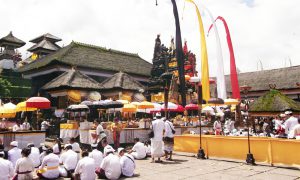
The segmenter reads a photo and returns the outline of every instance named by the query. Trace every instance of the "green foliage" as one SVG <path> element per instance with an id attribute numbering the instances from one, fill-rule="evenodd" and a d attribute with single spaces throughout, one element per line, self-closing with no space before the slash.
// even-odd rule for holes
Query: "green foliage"
<path id="1" fill-rule="evenodd" d="M 0 96 L 2 97 L 6 97 L 10 96 L 10 92 L 11 93 L 9 89 L 9 88 L 11 85 L 11 83 L 5 79 L 4 79 L 0 77 Z"/>

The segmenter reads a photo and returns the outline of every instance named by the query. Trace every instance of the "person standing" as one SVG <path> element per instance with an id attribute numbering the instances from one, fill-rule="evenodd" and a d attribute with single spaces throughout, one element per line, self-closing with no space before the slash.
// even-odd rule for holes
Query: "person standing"
<path id="1" fill-rule="evenodd" d="M 215 132 L 215 135 L 221 135 L 222 127 L 221 122 L 219 117 L 217 117 L 217 118 L 213 125 L 213 128 Z"/>
<path id="2" fill-rule="evenodd" d="M 290 111 L 286 111 L 285 114 L 287 118 L 287 119 L 284 124 L 285 130 L 285 132 L 288 136 L 288 138 L 292 138 L 293 136 L 293 129 L 298 123 L 298 119 L 294 117 L 292 112 Z"/>
<path id="3" fill-rule="evenodd" d="M 25 120 L 21 126 L 21 129 L 25 131 L 29 131 L 31 127 L 28 121 L 27 120 L 26 118 Z"/>
<path id="4" fill-rule="evenodd" d="M 155 158 L 158 158 L 158 162 L 162 162 L 160 158 L 162 157 L 164 153 L 163 152 L 163 132 L 165 129 L 165 124 L 162 118 L 160 113 L 157 113 L 156 116 L 156 120 L 152 121 L 152 128 L 154 136 L 151 139 L 151 151 L 152 161 L 150 162 L 155 162 Z"/>
<path id="5" fill-rule="evenodd" d="M 66 144 L 65 147 L 66 152 L 63 153 L 60 157 L 60 164 L 63 164 L 68 174 L 68 177 L 72 177 L 72 173 L 73 173 L 76 167 L 78 160 L 78 158 L 77 153 L 72 150 L 72 145 L 70 144 Z"/>
<path id="6" fill-rule="evenodd" d="M 97 144 L 93 144 L 91 145 L 92 149 L 92 152 L 89 153 L 89 157 L 93 159 L 94 159 L 95 163 L 96 169 L 99 169 L 102 161 L 103 160 L 103 156 L 102 152 L 97 149 L 98 145 Z"/>
<path id="7" fill-rule="evenodd" d="M 49 134 L 49 128 L 50 124 L 45 118 L 41 123 L 41 131 L 45 131 L 46 132 L 46 136 L 50 135 Z"/>
<path id="8" fill-rule="evenodd" d="M 4 160 L 5 153 L 2 151 L 0 151 L 0 179 L 3 180 L 9 180 L 13 177 L 14 173 L 13 164 L 9 161 L 5 159 Z"/>
<path id="9" fill-rule="evenodd" d="M 100 169 L 97 173 L 100 179 L 113 179 L 111 180 L 119 179 L 121 175 L 121 169 L 120 158 L 116 155 L 114 155 L 114 151 L 112 148 L 108 148 L 106 154 L 106 158 L 105 156 L 100 166 Z"/>
<path id="10" fill-rule="evenodd" d="M 38 168 L 40 165 L 41 164 L 40 159 L 40 152 L 38 148 L 33 145 L 35 144 L 31 143 L 28 143 L 27 147 L 31 150 L 30 153 L 29 157 L 33 162 L 35 168 Z"/>
<path id="11" fill-rule="evenodd" d="M 300 118 L 298 118 L 298 123 L 295 127 L 294 125 L 293 133 L 293 137 L 297 139 L 300 139 Z"/>
<path id="12" fill-rule="evenodd" d="M 165 125 L 164 142 L 164 146 L 165 156 L 166 160 L 172 160 L 172 155 L 174 143 L 174 139 L 175 129 L 173 125 L 173 123 L 168 120 L 165 120 Z"/>
<path id="13" fill-rule="evenodd" d="M 59 169 L 59 162 L 60 160 L 58 156 L 54 154 L 52 149 L 50 148 L 49 148 L 44 152 L 46 152 L 46 156 L 44 158 L 40 167 L 39 168 L 37 175 L 41 178 L 50 179 L 54 179 L 58 178 L 60 174 Z"/>
<path id="14" fill-rule="evenodd" d="M 145 143 L 140 142 L 139 139 L 140 138 L 135 137 L 137 138 L 134 138 L 135 145 L 133 146 L 131 151 L 129 151 L 129 155 L 130 154 L 136 159 L 142 159 L 146 158 L 146 148 L 144 144 Z"/>
<path id="15" fill-rule="evenodd" d="M 18 180 L 29 180 L 33 179 L 33 174 L 32 174 L 34 170 L 34 164 L 32 160 L 28 157 L 30 153 L 30 149 L 29 148 L 25 148 L 21 150 L 22 158 L 17 160 L 16 164 L 15 171 L 17 177 L 15 178 Z"/>
<path id="16" fill-rule="evenodd" d="M 231 120 L 231 118 L 227 118 L 229 119 L 226 119 L 224 126 L 225 131 L 226 130 L 228 130 L 229 133 L 232 133 L 233 129 L 235 129 L 234 125 L 234 121 Z"/>
<path id="17" fill-rule="evenodd" d="M 92 158 L 88 157 L 89 155 L 90 154 L 86 151 L 83 151 L 82 154 L 82 159 L 78 161 L 78 163 L 75 169 L 75 177 L 79 177 L 77 176 L 81 177 L 77 179 L 84 180 L 95 180 L 96 178 L 95 170 L 96 170 L 95 160 Z"/>
<path id="18" fill-rule="evenodd" d="M 118 148 L 118 153 L 120 157 L 120 161 L 122 176 L 128 177 L 132 177 L 134 175 L 134 171 L 136 167 L 134 159 L 134 157 L 130 154 L 125 153 L 125 152 L 124 148 Z"/>
<path id="19" fill-rule="evenodd" d="M 96 127 L 97 142 L 100 144 L 101 144 L 102 139 L 106 138 L 106 134 L 105 134 L 103 126 L 97 121 L 94 121 L 94 123 Z"/>
<path id="20" fill-rule="evenodd" d="M 120 146 L 120 136 L 122 129 L 122 125 L 119 121 L 119 118 L 115 118 L 114 121 L 114 122 L 111 126 L 111 130 L 113 134 L 114 146 L 115 150 L 116 149 Z"/>
<path id="21" fill-rule="evenodd" d="M 22 131 L 22 127 L 21 126 L 20 120 L 17 120 L 15 125 L 13 126 L 12 130 L 13 132 Z"/>
<path id="22" fill-rule="evenodd" d="M 18 142 L 16 141 L 12 141 L 10 144 L 10 146 L 13 148 L 9 150 L 8 153 L 8 160 L 12 162 L 14 169 L 16 164 L 16 163 L 18 159 L 22 158 L 21 152 L 22 150 L 18 148 Z"/>

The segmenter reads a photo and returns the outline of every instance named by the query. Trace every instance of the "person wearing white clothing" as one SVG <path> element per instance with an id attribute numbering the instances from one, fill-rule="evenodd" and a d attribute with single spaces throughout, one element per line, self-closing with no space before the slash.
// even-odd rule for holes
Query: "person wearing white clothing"
<path id="1" fill-rule="evenodd" d="M 66 152 L 63 153 L 60 157 L 60 164 L 63 164 L 64 166 L 64 167 L 68 173 L 68 177 L 71 177 L 71 175 L 74 171 L 76 167 L 78 160 L 78 158 L 77 153 L 76 153 L 72 150 L 72 146 L 70 144 L 66 144 L 65 146 Z"/>
<path id="2" fill-rule="evenodd" d="M 97 142 L 99 143 L 103 140 L 102 139 L 106 138 L 106 134 L 105 133 L 102 125 L 98 123 L 100 122 L 96 121 L 94 123 L 96 127 Z"/>
<path id="3" fill-rule="evenodd" d="M 215 135 L 221 135 L 222 127 L 221 122 L 219 117 L 217 117 L 217 118 L 213 125 L 213 128 L 215 132 Z"/>
<path id="4" fill-rule="evenodd" d="M 62 150 L 62 145 L 61 144 L 62 140 L 59 138 L 56 139 L 56 144 L 52 147 L 53 151 L 54 154 L 59 155 L 60 155 L 60 154 Z"/>
<path id="5" fill-rule="evenodd" d="M 60 173 L 59 168 L 59 162 L 60 160 L 58 156 L 54 154 L 53 155 L 53 150 L 50 148 L 46 150 L 46 155 L 43 160 L 41 165 L 39 168 L 37 175 L 41 178 L 51 179 L 55 179 L 59 177 Z"/>
<path id="6" fill-rule="evenodd" d="M 13 164 L 9 161 L 4 159 L 4 156 L 5 154 L 2 150 L 0 153 L 0 171 L 1 171 L 0 175 L 0 179 L 3 180 L 9 180 L 13 177 L 14 173 Z"/>
<path id="7" fill-rule="evenodd" d="M 31 148 L 31 151 L 29 157 L 33 162 L 34 163 L 34 167 L 37 168 L 39 166 L 40 166 L 41 163 L 40 158 L 40 152 L 38 148 L 36 146 L 35 148 L 33 143 L 29 143 L 27 146 L 30 150 Z"/>
<path id="8" fill-rule="evenodd" d="M 84 151 L 82 154 L 82 159 L 80 160 L 79 161 L 77 165 L 74 174 L 75 172 L 75 177 L 80 176 L 80 179 L 83 180 L 95 180 L 96 178 L 96 176 L 95 171 L 96 167 L 94 159 L 90 158 L 88 152 Z"/>
<path id="9" fill-rule="evenodd" d="M 297 139 L 297 140 L 300 139 L 300 118 L 298 118 L 298 123 L 295 127 L 294 125 L 293 134 L 292 133 L 293 137 Z"/>
<path id="10" fill-rule="evenodd" d="M 102 143 L 102 147 L 104 148 L 103 153 L 103 157 L 106 157 L 108 153 L 108 152 L 113 151 L 111 152 L 115 152 L 115 151 L 112 146 L 109 145 L 106 139 L 102 139 L 104 140 L 100 143 Z"/>
<path id="11" fill-rule="evenodd" d="M 31 126 L 30 125 L 27 121 L 26 119 L 21 126 L 21 129 L 26 131 L 30 130 Z"/>
<path id="12" fill-rule="evenodd" d="M 135 145 L 134 145 L 132 149 L 129 153 L 130 154 L 136 159 L 142 159 L 146 158 L 146 148 L 144 144 L 144 143 L 139 142 L 139 138 L 134 138 Z"/>
<path id="13" fill-rule="evenodd" d="M 97 146 L 98 146 L 97 144 L 93 144 L 91 145 L 92 149 L 92 152 L 89 153 L 89 157 L 93 159 L 94 159 L 96 167 L 96 169 L 100 168 L 101 163 L 103 159 L 103 155 L 101 151 L 97 150 Z"/>
<path id="14" fill-rule="evenodd" d="M 75 140 L 75 138 L 71 138 L 70 141 L 71 147 L 72 145 L 72 150 L 77 153 L 77 157 L 79 161 L 80 158 L 80 153 L 81 149 L 79 143 L 78 144 Z"/>
<path id="15" fill-rule="evenodd" d="M 151 151 L 152 161 L 150 162 L 154 162 L 156 156 L 158 158 L 158 162 L 161 162 L 160 157 L 162 157 L 164 155 L 163 148 L 163 132 L 165 129 L 165 124 L 162 118 L 160 113 L 157 113 L 156 116 L 157 119 L 153 121 L 152 122 L 152 128 L 154 136 L 151 139 Z"/>
<path id="16" fill-rule="evenodd" d="M 22 158 L 21 152 L 22 150 L 18 148 L 18 142 L 16 141 L 12 141 L 10 144 L 12 148 L 12 150 L 11 148 L 8 152 L 8 160 L 12 162 L 13 166 L 14 168 L 16 164 L 16 162 L 17 160 L 21 158 Z"/>
<path id="17" fill-rule="evenodd" d="M 298 124 L 298 119 L 295 117 L 293 115 L 291 111 L 289 111 L 285 112 L 285 113 L 287 117 L 287 119 L 284 124 L 285 130 L 285 132 L 288 136 L 288 138 L 293 138 L 293 131 L 294 127 Z"/>
<path id="18" fill-rule="evenodd" d="M 18 120 L 14 126 L 13 126 L 12 130 L 13 132 L 22 131 L 22 128 L 19 121 Z"/>
<path id="19" fill-rule="evenodd" d="M 124 148 L 118 148 L 118 153 L 120 157 L 120 162 L 122 174 L 122 176 L 128 177 L 132 177 L 134 175 L 134 171 L 136 166 L 135 165 L 134 157 L 130 154 L 125 153 L 125 152 Z"/>
<path id="20" fill-rule="evenodd" d="M 165 120 L 165 125 L 164 142 L 164 146 L 165 156 L 166 160 L 172 160 L 172 155 L 174 143 L 174 137 L 175 129 L 173 123 L 168 120 Z"/>
<path id="21" fill-rule="evenodd" d="M 98 175 L 100 179 L 110 179 L 115 180 L 120 178 L 121 174 L 121 168 L 120 159 L 118 156 L 113 154 L 114 152 L 114 150 L 113 149 L 109 149 L 108 148 L 107 155 L 103 160 L 100 166 L 100 171 L 99 169 Z"/>
<path id="22" fill-rule="evenodd" d="M 17 179 L 20 180 L 29 180 L 33 179 L 33 175 L 32 173 L 34 170 L 34 165 L 32 160 L 28 157 L 30 153 L 30 149 L 28 148 L 23 148 L 21 154 L 22 154 L 22 158 L 18 159 L 16 163 L 15 172 L 17 175 Z"/>

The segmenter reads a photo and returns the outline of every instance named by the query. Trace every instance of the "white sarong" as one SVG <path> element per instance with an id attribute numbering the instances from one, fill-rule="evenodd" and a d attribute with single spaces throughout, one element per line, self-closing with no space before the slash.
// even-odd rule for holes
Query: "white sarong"
<path id="1" fill-rule="evenodd" d="M 163 148 L 163 141 L 155 141 L 151 139 L 151 155 L 154 157 L 158 157 L 158 158 L 163 156 L 164 155 Z"/>

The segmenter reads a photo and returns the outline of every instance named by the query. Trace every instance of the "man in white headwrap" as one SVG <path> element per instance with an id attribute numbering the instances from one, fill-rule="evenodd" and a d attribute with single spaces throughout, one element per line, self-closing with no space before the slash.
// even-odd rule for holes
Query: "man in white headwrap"
<path id="1" fill-rule="evenodd" d="M 16 164 L 16 162 L 17 160 L 21 158 L 22 158 L 21 151 L 22 150 L 18 148 L 18 142 L 16 141 L 12 141 L 10 144 L 12 148 L 12 150 L 11 148 L 8 152 L 8 160 L 12 162 L 13 166 L 14 168 Z"/>
<path id="2" fill-rule="evenodd" d="M 286 111 L 285 114 L 287 117 L 287 119 L 284 124 L 285 130 L 285 132 L 288 136 L 288 138 L 293 138 L 293 133 L 294 133 L 293 131 L 294 127 L 298 124 L 298 120 L 295 116 L 294 118 L 292 111 Z"/>
<path id="3" fill-rule="evenodd" d="M 152 128 L 154 135 L 151 139 L 151 151 L 152 161 L 150 162 L 155 162 L 155 158 L 158 158 L 158 162 L 161 162 L 160 158 L 164 155 L 163 146 L 163 133 L 165 129 L 165 124 L 162 118 L 160 113 L 157 113 L 156 116 L 156 120 L 152 121 Z"/>

